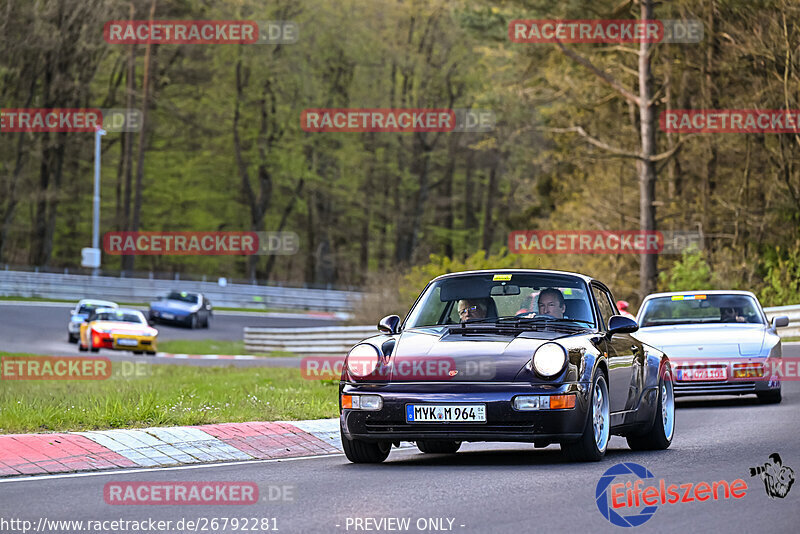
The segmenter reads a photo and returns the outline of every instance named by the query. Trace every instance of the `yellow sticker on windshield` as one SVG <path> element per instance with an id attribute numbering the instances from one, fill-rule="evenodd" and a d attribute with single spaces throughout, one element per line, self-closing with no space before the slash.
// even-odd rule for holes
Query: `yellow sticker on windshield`
<path id="1" fill-rule="evenodd" d="M 511 274 L 495 274 L 493 277 L 493 281 L 509 281 L 513 278 Z"/>
<path id="2" fill-rule="evenodd" d="M 672 295 L 671 300 L 676 301 L 680 300 L 684 300 L 684 296 L 682 295 L 676 295 L 678 296 L 673 296 Z"/>
<path id="3" fill-rule="evenodd" d="M 572 289 L 570 288 L 566 288 L 563 290 L 563 294 L 566 295 L 572 295 Z"/>

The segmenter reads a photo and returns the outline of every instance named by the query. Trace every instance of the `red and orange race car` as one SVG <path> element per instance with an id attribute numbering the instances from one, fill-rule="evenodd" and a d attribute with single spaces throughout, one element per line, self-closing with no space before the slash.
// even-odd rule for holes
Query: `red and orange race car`
<path id="1" fill-rule="evenodd" d="M 87 351 L 98 352 L 101 348 L 132 351 L 135 355 L 145 353 L 155 355 L 157 349 L 156 340 L 158 333 L 156 329 L 149 326 L 143 314 L 139 310 L 125 309 L 99 308 L 81 324 L 78 345 L 79 351 Z"/>

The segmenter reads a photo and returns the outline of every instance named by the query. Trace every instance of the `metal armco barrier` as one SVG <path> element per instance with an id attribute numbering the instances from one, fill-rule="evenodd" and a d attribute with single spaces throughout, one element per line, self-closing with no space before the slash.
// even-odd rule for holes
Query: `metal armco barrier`
<path id="1" fill-rule="evenodd" d="M 35 297 L 54 299 L 78 300 L 84 298 L 95 298 L 123 302 L 149 302 L 172 291 L 200 292 L 206 295 L 214 307 L 227 307 L 319 310 L 328 312 L 351 311 L 360 298 L 360 293 L 348 291 L 283 287 L 229 283 L 223 287 L 214 282 L 108 277 L 0 270 L 0 296 Z"/>
<path id="2" fill-rule="evenodd" d="M 351 348 L 360 341 L 368 337 L 378 334 L 377 325 L 368 326 L 311 327 L 301 328 L 266 328 L 244 327 L 244 342 L 246 350 L 250 352 L 268 353 L 273 352 L 289 352 L 300 356 L 315 355 L 322 355 L 331 356 L 340 355 L 344 357 Z"/>
<path id="3" fill-rule="evenodd" d="M 764 309 L 764 311 L 770 321 L 777 316 L 788 316 L 790 322 L 788 327 L 780 328 L 777 329 L 778 334 L 783 338 L 788 337 L 796 337 L 800 336 L 800 305 L 788 305 L 790 306 L 769 307 Z"/>
<path id="4" fill-rule="evenodd" d="M 362 326 L 321 327 L 307 328 L 260 328 L 248 327 L 244 328 L 244 341 L 247 352 L 267 353 L 276 351 L 293 353 L 297 355 L 345 355 L 358 342 L 377 333 L 376 325 Z M 791 324 L 787 327 L 777 329 L 781 337 L 800 336 L 800 305 L 763 308 L 769 318 L 785 315 L 789 317 Z"/>

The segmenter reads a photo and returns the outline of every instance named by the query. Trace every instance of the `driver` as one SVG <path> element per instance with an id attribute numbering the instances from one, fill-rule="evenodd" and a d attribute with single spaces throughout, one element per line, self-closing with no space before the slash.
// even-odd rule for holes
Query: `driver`
<path id="1" fill-rule="evenodd" d="M 462 323 L 472 320 L 485 318 L 487 314 L 488 306 L 486 302 L 482 299 L 463 299 L 458 302 L 458 313 Z"/>
<path id="2" fill-rule="evenodd" d="M 720 322 L 726 323 L 733 322 L 746 322 L 745 318 L 742 314 L 742 308 L 730 307 L 720 307 Z"/>
<path id="3" fill-rule="evenodd" d="M 538 315 L 548 315 L 558 319 L 562 319 L 566 310 L 565 300 L 560 290 L 555 288 L 547 288 L 540 292 L 538 300 Z"/>

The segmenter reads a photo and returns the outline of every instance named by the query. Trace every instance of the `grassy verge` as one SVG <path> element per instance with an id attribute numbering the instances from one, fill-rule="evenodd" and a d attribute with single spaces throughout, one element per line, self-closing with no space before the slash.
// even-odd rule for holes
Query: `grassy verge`
<path id="1" fill-rule="evenodd" d="M 337 388 L 335 381 L 315 381 L 302 379 L 299 369 L 275 368 L 215 368 L 140 364 L 134 377 L 130 362 L 114 362 L 112 376 L 105 380 L 40 380 L 0 381 L 0 433 L 18 433 L 204 424 L 226 422 L 314 419 L 336 417 L 338 413 Z"/>
<path id="2" fill-rule="evenodd" d="M 789 337 L 785 337 L 781 338 L 781 341 L 784 342 L 795 342 L 800 341 L 800 336 L 793 336 Z"/>
<path id="3" fill-rule="evenodd" d="M 267 357 L 293 357 L 297 355 L 291 352 L 275 351 L 268 353 L 255 353 L 245 350 L 244 341 L 202 340 L 171 340 L 158 343 L 158 350 L 164 352 L 176 354 L 194 354 L 201 355 L 206 354 L 229 355 L 237 355 L 250 354 Z"/>

